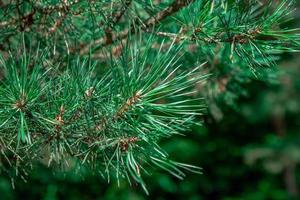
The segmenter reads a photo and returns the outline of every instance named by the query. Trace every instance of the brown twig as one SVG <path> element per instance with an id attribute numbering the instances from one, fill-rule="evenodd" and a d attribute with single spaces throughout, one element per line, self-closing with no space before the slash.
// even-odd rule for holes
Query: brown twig
<path id="1" fill-rule="evenodd" d="M 115 25 L 121 20 L 122 16 L 123 16 L 130 5 L 132 1 L 133 0 L 125 0 L 124 4 L 119 12 L 117 12 L 113 15 L 112 19 L 108 28 L 106 28 L 104 32 L 105 32 L 106 38 L 106 39 L 110 41 L 106 41 L 110 43 L 114 42 L 112 40 L 112 34 L 113 34 L 112 32 Z"/>
<path id="2" fill-rule="evenodd" d="M 151 27 L 156 25 L 156 24 L 160 22 L 164 19 L 179 11 L 180 10 L 195 1 L 196 0 L 175 0 L 170 6 L 163 10 L 159 12 L 155 15 L 149 18 L 143 23 L 143 27 L 141 27 L 145 30 Z"/>
<path id="3" fill-rule="evenodd" d="M 135 143 L 139 140 L 137 137 L 128 137 L 130 138 L 125 138 L 120 140 L 119 142 L 120 148 L 122 152 L 126 152 L 128 149 L 130 144 Z"/>
<path id="4" fill-rule="evenodd" d="M 141 96 L 141 92 L 139 91 L 137 92 L 136 92 L 133 96 L 128 99 L 127 100 L 125 104 L 124 103 L 113 118 L 113 121 L 116 121 L 124 116 L 127 111 L 140 100 Z"/>
<path id="5" fill-rule="evenodd" d="M 159 12 L 153 16 L 150 17 L 142 23 L 142 30 L 146 31 L 150 31 L 148 30 L 153 27 L 169 16 L 170 16 L 195 1 L 196 0 L 175 0 L 172 4 L 163 10 Z M 131 28 L 123 31 L 117 34 L 113 34 L 113 32 L 110 36 L 109 40 L 106 35 L 96 40 L 91 43 L 81 46 L 80 54 L 84 54 L 88 53 L 91 47 L 95 45 L 102 46 L 107 46 L 113 44 L 115 41 L 120 40 L 127 38 L 130 33 L 135 33 L 135 30 L 136 31 L 134 27 Z"/>
<path id="6" fill-rule="evenodd" d="M 126 102 L 120 108 L 112 118 L 112 122 L 115 122 L 124 116 L 126 112 L 128 112 L 131 107 L 137 103 L 140 99 L 142 94 L 141 95 L 141 91 L 137 91 L 132 97 L 128 98 Z M 101 119 L 101 120 L 95 128 L 95 130 L 100 131 L 101 131 L 105 130 L 109 122 L 107 118 L 105 117 Z"/>

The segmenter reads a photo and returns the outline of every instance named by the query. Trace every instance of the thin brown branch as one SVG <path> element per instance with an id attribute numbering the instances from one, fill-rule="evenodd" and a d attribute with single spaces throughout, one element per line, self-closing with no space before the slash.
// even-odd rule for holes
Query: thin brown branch
<path id="1" fill-rule="evenodd" d="M 126 112 L 128 112 L 131 107 L 137 103 L 140 99 L 142 94 L 141 95 L 141 91 L 137 91 L 132 97 L 128 98 L 126 102 L 120 108 L 112 118 L 111 117 L 112 122 L 114 122 L 118 120 L 124 116 Z M 103 118 L 102 118 L 98 125 L 94 128 L 98 131 L 102 131 L 105 130 L 109 122 L 107 118 L 105 117 Z"/>
<path id="2" fill-rule="evenodd" d="M 113 16 L 109 26 L 106 30 L 105 28 L 106 39 L 109 41 L 106 41 L 111 43 L 113 42 L 112 40 L 113 38 L 112 34 L 113 34 L 112 32 L 115 25 L 121 20 L 122 16 L 123 16 L 130 5 L 132 1 L 133 0 L 125 0 L 124 4 L 119 12 L 116 12 Z"/>
<path id="3" fill-rule="evenodd" d="M 161 22 L 161 21 L 169 16 L 170 16 L 179 11 L 183 8 L 187 6 L 196 0 L 175 0 L 170 6 L 163 10 L 159 12 L 155 15 L 147 19 L 143 24 L 143 29 L 147 29 L 151 27 L 156 25 L 157 23 Z"/>
<path id="4" fill-rule="evenodd" d="M 142 30 L 147 31 L 152 27 L 153 27 L 169 16 L 179 11 L 190 4 L 196 0 L 175 0 L 172 4 L 163 10 L 159 12 L 153 16 L 150 17 L 142 23 Z M 105 34 L 105 36 L 94 41 L 93 42 L 83 46 L 81 46 L 80 54 L 84 54 L 88 53 L 91 47 L 95 45 L 102 46 L 107 46 L 112 44 L 116 41 L 124 39 L 131 33 L 135 33 L 136 30 L 133 26 L 132 28 L 128 30 L 128 29 L 121 32 L 117 34 L 111 34 L 109 40 Z"/>
<path id="5" fill-rule="evenodd" d="M 133 0 L 125 0 L 124 4 L 119 12 L 116 12 L 113 16 L 111 23 L 111 26 L 115 26 L 121 19 L 123 15 L 124 15 L 126 11 L 129 7 L 132 1 Z"/>
<path id="6" fill-rule="evenodd" d="M 116 121 L 124 116 L 127 111 L 140 100 L 141 96 L 141 91 L 139 91 L 135 93 L 132 97 L 128 99 L 124 105 L 122 105 L 122 106 L 113 118 L 113 121 Z"/>
<path id="7" fill-rule="evenodd" d="M 103 51 L 100 51 L 92 55 L 92 58 L 102 60 L 106 60 L 111 58 L 111 56 L 116 58 L 120 56 L 124 47 L 124 45 L 126 42 L 126 41 L 124 38 L 121 42 L 116 45 L 112 47 L 110 52 L 108 52 L 104 49 Z"/>

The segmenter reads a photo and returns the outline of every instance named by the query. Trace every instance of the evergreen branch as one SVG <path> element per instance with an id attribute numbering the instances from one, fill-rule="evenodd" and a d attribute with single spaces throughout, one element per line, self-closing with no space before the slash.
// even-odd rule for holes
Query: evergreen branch
<path id="1" fill-rule="evenodd" d="M 120 19 L 121 21 L 122 16 L 123 16 L 130 5 L 132 1 L 133 0 L 125 0 L 124 5 L 123 4 L 121 10 L 115 13 L 114 14 L 108 28 L 107 27 L 104 31 L 106 35 L 106 38 L 107 42 L 105 43 L 113 43 L 112 38 L 113 40 L 113 34 L 112 32 L 114 27 L 119 21 Z"/>
<path id="2" fill-rule="evenodd" d="M 77 170 L 84 168 L 99 172 L 109 180 L 112 175 L 118 178 L 127 178 L 130 183 L 139 183 L 147 193 L 143 179 L 148 167 L 155 166 L 168 172 L 181 179 L 185 176 L 184 171 L 202 173 L 200 168 L 170 160 L 168 155 L 158 146 L 161 138 L 180 134 L 199 121 L 205 110 L 204 99 L 199 97 L 202 93 L 210 106 L 216 106 L 218 97 L 224 94 L 231 105 L 238 96 L 246 93 L 240 85 L 249 82 L 267 66 L 275 66 L 281 52 L 299 52 L 300 44 L 299 29 L 286 28 L 286 20 L 291 16 L 294 6 L 292 1 L 259 1 L 255 0 L 243 1 L 176 0 L 153 2 L 148 0 L 84 1 L 80 0 L 52 2 L 20 0 L 9 3 L 0 0 L 0 15 L 1 47 L 4 56 L 0 61 L 0 145 L 1 161 L 6 167 L 6 171 L 13 169 L 18 177 L 33 164 L 41 162 L 51 167 L 64 170 L 73 168 Z M 89 52 L 89 60 L 75 59 L 75 53 L 85 55 Z M 37 49 L 36 55 L 24 44 L 31 40 L 33 49 Z M 49 51 L 40 54 L 39 45 L 46 47 Z M 20 48 L 19 35 L 23 36 L 24 48 Z M 201 83 L 209 77 L 209 84 L 203 87 Z M 266 70 L 265 77 L 274 75 Z M 94 63 L 94 59 L 99 59 L 102 63 Z M 13 53 L 7 50 L 19 49 Z"/>
<path id="3" fill-rule="evenodd" d="M 157 25 L 160 22 L 169 16 L 170 16 L 175 13 L 192 3 L 195 0 L 175 0 L 172 4 L 165 9 L 150 17 L 142 23 L 142 30 L 147 30 L 153 26 Z M 107 36 L 100 38 L 96 40 L 92 43 L 82 46 L 80 50 L 80 54 L 82 55 L 88 53 L 91 47 L 95 45 L 100 46 L 107 46 L 112 44 L 116 41 L 121 40 L 127 38 L 130 33 L 135 33 L 135 27 L 133 27 L 128 30 L 123 30 L 123 31 L 116 34 L 112 34 L 110 35 L 110 39 L 107 38 Z"/>
<path id="4" fill-rule="evenodd" d="M 187 6 L 194 2 L 196 0 L 175 0 L 170 6 L 159 12 L 155 15 L 149 18 L 143 23 L 143 27 L 142 27 L 144 30 L 150 28 L 169 16 L 170 16 Z"/>
<path id="5" fill-rule="evenodd" d="M 128 51 L 128 45 L 124 50 L 121 58 L 113 62 L 106 76 L 102 78 L 95 77 L 95 66 L 87 66 L 79 61 L 73 67 L 61 74 L 50 78 L 36 62 L 32 72 L 28 73 L 31 57 L 24 53 L 19 60 L 14 61 L 13 56 L 6 60 L 2 59 L 1 67 L 4 71 L 4 78 L 0 85 L 0 129 L 1 133 L 10 138 L 17 136 L 17 140 L 11 144 L 7 139 L 3 137 L 4 145 L 10 149 L 14 149 L 16 156 L 22 158 L 23 164 L 40 161 L 41 152 L 49 154 L 48 165 L 68 166 L 70 158 L 89 168 L 97 167 L 97 170 L 110 169 L 116 166 L 121 166 L 123 162 L 127 164 L 120 169 L 117 176 L 127 174 L 129 179 L 137 181 L 146 190 L 142 177 L 144 166 L 149 160 L 154 159 L 158 166 L 174 174 L 179 173 L 178 178 L 182 178 L 184 174 L 177 166 L 175 162 L 169 161 L 166 157 L 162 160 L 157 156 L 158 142 L 162 136 L 170 136 L 192 124 L 194 116 L 201 115 L 204 106 L 194 103 L 200 99 L 189 99 L 186 92 L 205 78 L 199 71 L 200 66 L 189 72 L 179 72 L 180 66 L 173 68 L 181 57 L 179 48 L 174 48 L 172 44 L 167 52 L 155 55 L 155 59 L 151 60 L 151 41 L 143 51 L 138 48 L 139 44 L 135 43 L 132 51 Z M 35 155 L 28 159 L 29 154 Z M 14 131 L 17 125 L 17 132 Z"/>

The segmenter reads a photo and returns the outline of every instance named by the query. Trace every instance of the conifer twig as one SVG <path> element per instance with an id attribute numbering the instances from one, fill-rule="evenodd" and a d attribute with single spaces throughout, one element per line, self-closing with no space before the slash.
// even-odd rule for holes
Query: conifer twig
<path id="1" fill-rule="evenodd" d="M 150 28 L 156 25 L 163 20 L 169 16 L 177 12 L 190 4 L 196 0 L 175 0 L 172 4 L 163 10 L 150 17 L 142 23 L 142 30 L 146 31 Z M 130 28 L 132 29 L 127 30 L 123 30 L 122 32 L 111 34 L 109 39 L 105 36 L 95 40 L 92 43 L 81 46 L 80 50 L 80 54 L 82 55 L 88 53 L 91 47 L 95 45 L 96 46 L 106 46 L 110 45 L 119 40 L 121 40 L 127 37 L 130 33 L 134 33 L 136 31 L 134 27 Z"/>

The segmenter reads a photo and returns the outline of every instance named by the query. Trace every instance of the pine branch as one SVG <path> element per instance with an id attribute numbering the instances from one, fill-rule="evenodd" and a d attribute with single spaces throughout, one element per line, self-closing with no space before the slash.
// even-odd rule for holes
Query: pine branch
<path id="1" fill-rule="evenodd" d="M 0 61 L 0 144 L 1 152 L 0 161 L 15 170 L 15 175 L 21 176 L 23 170 L 27 170 L 34 163 L 40 162 L 61 170 L 84 168 L 99 172 L 108 179 L 112 176 L 119 178 L 126 178 L 130 182 L 137 182 L 147 191 L 143 178 L 148 166 L 155 166 L 168 172 L 181 179 L 184 177 L 184 170 L 200 173 L 199 168 L 170 160 L 168 156 L 159 146 L 159 139 L 181 133 L 199 121 L 205 109 L 201 96 L 205 96 L 209 106 L 215 106 L 217 98 L 224 94 L 231 104 L 238 96 L 246 93 L 241 84 L 252 81 L 263 70 L 265 78 L 273 75 L 269 67 L 276 66 L 277 59 L 284 52 L 295 52 L 300 50 L 300 38 L 299 29 L 286 28 L 286 19 L 291 16 L 293 8 L 292 1 L 231 1 L 187 0 L 157 1 L 153 3 L 147 0 L 89 1 L 65 1 L 55 2 L 18 0 L 9 4 L 5 2 L 0 7 L 1 50 L 4 56 Z M 77 54 L 89 55 L 89 60 L 75 58 Z M 208 84 L 204 87 L 201 83 L 208 77 Z M 41 53 L 40 46 L 49 50 Z M 216 116 L 219 120 L 222 116 L 221 111 Z M 98 64 L 94 63 L 95 59 L 101 60 Z M 31 41 L 32 49 L 27 46 Z M 19 51 L 11 52 L 12 48 Z"/>
<path id="2" fill-rule="evenodd" d="M 113 169 L 117 166 L 121 169 L 117 172 L 117 176 L 126 176 L 138 182 L 146 190 L 142 177 L 145 163 L 151 160 L 157 165 L 180 178 L 184 175 L 179 164 L 171 162 L 165 154 L 163 160 L 159 157 L 161 153 L 157 143 L 161 137 L 176 134 L 187 126 L 194 123 L 193 118 L 202 113 L 203 105 L 193 103 L 200 99 L 191 99 L 186 95 L 192 93 L 188 91 L 205 78 L 197 68 L 189 72 L 179 72 L 180 66 L 175 66 L 180 58 L 180 49 L 170 46 L 168 52 L 156 55 L 155 60 L 151 55 L 151 44 L 143 52 L 138 48 L 139 44 L 135 43 L 133 51 L 125 50 L 120 59 L 112 63 L 106 76 L 102 78 L 95 76 L 95 66 L 86 66 L 87 60 L 83 63 L 77 61 L 75 65 L 57 76 L 48 76 L 49 72 L 43 72 L 44 57 L 37 54 L 34 58 L 24 52 L 20 59 L 15 61 L 13 56 L 7 59 L 2 59 L 1 68 L 4 72 L 4 78 L 0 85 L 0 130 L 4 137 L 5 154 L 11 149 L 15 149 L 13 153 L 23 161 L 17 167 L 23 167 L 34 162 L 40 162 L 41 153 L 49 154 L 48 165 L 66 167 L 70 165 L 69 161 L 74 160 L 81 167 L 85 166 L 94 170 Z M 39 62 L 34 63 L 33 69 L 29 70 L 30 61 L 39 58 Z M 111 172 L 105 170 L 108 180 Z M 13 137 L 17 136 L 14 142 L 10 142 Z M 17 165 L 13 160 L 9 160 L 13 165 Z M 194 167 L 184 167 L 189 170 Z M 162 104 L 161 99 L 167 101 Z"/>
<path id="3" fill-rule="evenodd" d="M 106 28 L 104 32 L 105 32 L 106 36 L 107 43 L 113 43 L 112 38 L 113 38 L 112 34 L 113 34 L 112 32 L 114 27 L 119 21 L 120 19 L 121 21 L 122 16 L 123 16 L 130 5 L 132 1 L 133 0 L 125 0 L 124 5 L 123 4 L 121 10 L 113 14 L 112 19 L 110 23 L 108 28 Z"/>
<path id="4" fill-rule="evenodd" d="M 195 0 L 187 0 L 189 1 L 183 0 L 175 0 L 172 4 L 165 9 L 150 17 L 142 23 L 142 30 L 147 30 L 152 27 L 156 25 L 163 20 L 168 17 L 182 9 L 192 3 Z M 116 34 L 111 34 L 108 40 L 107 36 L 100 38 L 96 40 L 92 43 L 87 45 L 82 46 L 80 49 L 80 54 L 82 55 L 88 53 L 91 47 L 96 45 L 101 47 L 110 45 L 117 41 L 127 38 L 130 33 L 135 33 L 136 30 L 134 26 L 128 30 L 123 30 L 123 31 Z"/>

